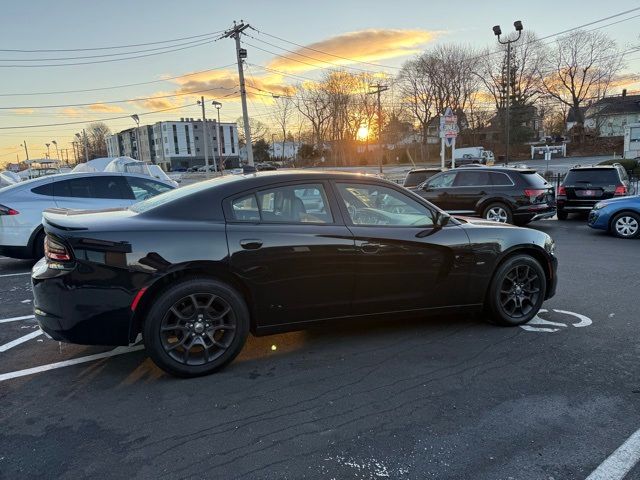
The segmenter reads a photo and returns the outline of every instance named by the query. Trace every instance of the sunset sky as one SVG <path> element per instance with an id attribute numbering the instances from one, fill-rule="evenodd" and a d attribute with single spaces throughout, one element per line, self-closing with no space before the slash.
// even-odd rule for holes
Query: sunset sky
<path id="1" fill-rule="evenodd" d="M 357 70 L 384 70 L 394 75 L 402 62 L 433 44 L 444 42 L 496 48 L 491 26 L 501 24 L 504 32 L 511 32 L 513 20 L 522 20 L 525 27 L 543 37 L 639 6 L 637 1 L 620 0 L 614 4 L 591 0 L 543 1 L 532 2 L 460 0 L 456 2 L 402 1 L 247 1 L 241 2 L 143 0 L 98 2 L 33 0 L 3 3 L 3 27 L 0 31 L 0 73 L 0 164 L 25 158 L 20 143 L 28 141 L 30 158 L 44 157 L 46 143 L 56 139 L 61 148 L 70 148 L 73 134 L 82 129 L 83 124 L 10 130 L 3 127 L 89 121 L 192 104 L 200 94 L 117 103 L 104 103 L 120 100 L 162 96 L 218 88 L 204 93 L 207 98 L 221 100 L 223 120 L 234 121 L 240 114 L 239 102 L 234 97 L 238 87 L 233 40 L 207 41 L 215 37 L 204 35 L 228 28 L 234 20 L 245 19 L 260 32 L 248 31 L 253 38 L 243 38 L 248 52 L 247 81 L 256 87 L 249 104 L 250 116 L 267 121 L 270 104 L 266 92 L 278 92 L 290 84 L 319 77 L 326 69 L 342 65 Z M 636 18 L 599 29 L 616 40 L 623 51 L 639 43 L 640 10 L 626 16 Z M 141 124 L 186 117 L 200 118 L 199 106 L 189 106 L 182 109 L 141 116 Z M 627 55 L 627 73 L 637 75 L 640 71 L 640 51 Z M 136 126 L 130 118 L 106 121 L 113 131 Z M 115 50 L 76 50 L 176 40 L 182 40 Z M 86 62 L 104 62 L 71 66 L 25 67 L 21 65 Z M 297 51 L 295 43 L 333 54 L 329 56 L 302 49 L 297 56 L 282 49 Z M 124 61 L 111 61 L 125 51 L 132 56 L 154 54 Z M 13 50 L 65 49 L 77 51 L 37 52 L 9 52 Z M 46 94 L 42 93 L 101 88 L 90 92 Z M 382 68 L 346 60 L 351 58 L 386 66 Z M 620 17 L 588 27 L 597 27 L 626 18 Z M 640 90 L 637 76 L 628 87 Z M 39 108 L 34 107 L 73 104 L 87 105 Z M 180 78 L 175 77 L 204 70 L 209 71 Z M 158 52 L 185 47 L 190 47 L 164 54 Z M 145 84 L 116 88 L 110 87 L 141 83 Z M 296 58 L 296 62 L 273 53 Z M 291 44 L 265 34 L 279 36 Z M 27 59 L 47 59 L 28 63 Z"/>

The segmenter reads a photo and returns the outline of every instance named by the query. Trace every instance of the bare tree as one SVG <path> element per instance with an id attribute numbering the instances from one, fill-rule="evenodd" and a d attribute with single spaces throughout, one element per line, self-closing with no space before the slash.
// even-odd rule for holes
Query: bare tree
<path id="1" fill-rule="evenodd" d="M 107 156 L 106 138 L 111 132 L 110 128 L 103 122 L 96 122 L 89 124 L 86 128 L 88 153 L 90 159 L 103 157 Z"/>
<path id="2" fill-rule="evenodd" d="M 568 34 L 558 39 L 545 55 L 546 60 L 541 76 L 541 82 L 547 95 L 573 109 L 582 140 L 584 137 L 584 112 L 582 108 L 588 100 L 596 100 L 604 97 L 616 76 L 624 66 L 623 60 L 615 41 L 602 32 L 578 30 Z"/>
<path id="3" fill-rule="evenodd" d="M 399 92 L 402 104 L 406 105 L 418 122 L 422 133 L 422 141 L 426 145 L 428 134 L 428 126 L 431 121 L 438 113 L 435 106 L 435 93 L 431 82 L 431 78 L 428 72 L 430 68 L 430 63 L 429 58 L 425 55 L 413 59 L 405 62 L 398 76 Z"/>
<path id="4" fill-rule="evenodd" d="M 317 83 L 306 82 L 300 85 L 296 89 L 296 94 L 294 101 L 296 107 L 302 116 L 308 120 L 311 125 L 313 141 L 319 151 L 324 149 L 324 141 L 327 125 L 330 115 L 329 100 L 322 86 Z"/>
<path id="5" fill-rule="evenodd" d="M 249 120 L 251 132 L 252 140 L 254 143 L 260 140 L 265 140 L 269 132 L 269 127 L 264 123 L 254 118 L 249 117 Z M 236 121 L 238 127 L 239 145 L 246 145 L 246 140 L 244 134 L 244 122 L 243 117 L 239 117 Z"/>
<path id="6" fill-rule="evenodd" d="M 285 155 L 285 144 L 287 137 L 288 128 L 295 112 L 294 111 L 295 107 L 291 96 L 288 95 L 293 92 L 286 91 L 284 95 L 274 97 L 275 106 L 272 115 L 272 120 L 282 132 L 282 154 L 283 160 Z"/>

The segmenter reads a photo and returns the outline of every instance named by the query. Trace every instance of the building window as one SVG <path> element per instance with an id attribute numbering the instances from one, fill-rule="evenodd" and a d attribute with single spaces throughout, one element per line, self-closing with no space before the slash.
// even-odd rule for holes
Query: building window
<path id="1" fill-rule="evenodd" d="M 190 154 L 191 154 L 191 145 L 189 132 L 188 125 L 186 125 L 184 126 L 186 139 L 187 149 L 187 153 Z"/>
<path id="2" fill-rule="evenodd" d="M 174 142 L 174 146 L 175 154 L 179 154 L 179 150 L 177 132 L 177 126 L 174 124 L 173 126 L 172 124 Z"/>
<path id="3" fill-rule="evenodd" d="M 222 153 L 224 154 L 226 153 L 225 142 L 224 134 L 224 130 L 223 126 L 220 126 L 219 132 L 220 134 L 220 141 L 222 149 Z"/>
<path id="4" fill-rule="evenodd" d="M 163 124 L 162 128 L 165 132 L 166 130 L 166 124 Z"/>
<path id="5" fill-rule="evenodd" d="M 166 154 L 169 155 L 169 149 L 167 147 L 166 151 Z"/>
<path id="6" fill-rule="evenodd" d="M 193 126 L 194 129 L 197 129 L 198 127 L 197 123 L 196 125 L 195 123 Z"/>
<path id="7" fill-rule="evenodd" d="M 164 137 L 164 143 L 166 143 L 170 140 L 167 140 L 167 137 Z"/>
<path id="8" fill-rule="evenodd" d="M 197 141 L 199 140 L 199 137 L 197 136 L 194 137 L 196 142 Z"/>

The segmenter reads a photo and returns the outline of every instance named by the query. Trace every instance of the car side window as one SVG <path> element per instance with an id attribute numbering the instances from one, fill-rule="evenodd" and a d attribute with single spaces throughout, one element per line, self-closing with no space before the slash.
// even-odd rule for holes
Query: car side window
<path id="1" fill-rule="evenodd" d="M 430 188 L 444 188 L 451 187 L 453 184 L 456 176 L 456 172 L 448 172 L 442 174 L 438 176 L 435 176 L 429 180 L 427 182 L 425 185 Z"/>
<path id="2" fill-rule="evenodd" d="M 290 185 L 262 190 L 233 200 L 231 204 L 234 220 L 244 221 L 276 223 L 307 223 L 318 224 L 333 223 L 333 217 L 329 207 L 324 187 L 320 184 L 305 184 L 301 185 Z"/>
<path id="3" fill-rule="evenodd" d="M 393 226 L 402 227 L 409 226 L 422 227 L 433 226 L 433 214 L 429 209 L 407 195 L 385 186 L 377 185 L 338 183 L 338 190 L 348 212 L 351 221 L 354 225 L 365 226 Z"/>
<path id="4" fill-rule="evenodd" d="M 458 172 L 455 179 L 454 186 L 485 186 L 489 185 L 489 176 L 487 172 L 474 170 L 464 171 Z"/>
<path id="5" fill-rule="evenodd" d="M 509 176 L 504 173 L 498 172 L 488 172 L 491 180 L 491 185 L 496 186 L 510 186 L 514 184 L 509 177 Z"/>
<path id="6" fill-rule="evenodd" d="M 58 197 L 90 198 L 111 199 L 124 199 L 129 198 L 128 191 L 128 187 L 122 177 L 118 176 L 100 176 L 98 177 L 84 177 L 76 178 L 55 182 L 53 187 L 54 195 Z"/>
<path id="7" fill-rule="evenodd" d="M 53 184 L 51 183 L 48 183 L 41 185 L 32 189 L 31 192 L 40 195 L 48 196 L 52 196 L 54 195 L 53 190 Z"/>
<path id="8" fill-rule="evenodd" d="M 125 177 L 129 187 L 132 192 L 131 197 L 128 197 L 139 201 L 148 199 L 171 190 L 172 188 L 162 183 L 153 180 L 136 177 Z"/>

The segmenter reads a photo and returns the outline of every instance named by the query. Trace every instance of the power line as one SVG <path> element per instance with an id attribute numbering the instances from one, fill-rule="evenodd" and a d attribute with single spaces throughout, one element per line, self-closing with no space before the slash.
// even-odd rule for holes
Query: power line
<path id="1" fill-rule="evenodd" d="M 237 86 L 229 87 L 223 87 L 219 86 L 201 90 L 158 96 L 133 98 L 120 100 L 102 101 L 98 101 L 85 103 L 69 104 L 47 105 L 18 106 L 0 107 L 0 110 L 38 109 L 74 107 L 81 107 L 102 104 L 114 104 L 159 99 L 176 97 L 207 92 L 215 90 L 233 90 Z"/>
<path id="2" fill-rule="evenodd" d="M 94 55 L 89 55 L 66 57 L 44 58 L 35 58 L 27 59 L 23 58 L 15 59 L 0 59 L 0 62 L 32 62 L 72 60 L 93 58 L 116 57 L 146 52 L 163 50 L 176 47 L 198 43 L 203 41 L 203 38 L 182 43 L 177 43 L 169 45 L 147 49 L 138 50 L 123 52 Z M 213 36 L 206 38 L 209 39 L 213 39 Z"/>
<path id="3" fill-rule="evenodd" d="M 83 62 L 64 63 L 52 64 L 24 65 L 16 64 L 0 65 L 0 68 L 10 68 L 8 67 L 27 68 L 54 67 L 94 64 L 106 63 L 122 61 L 153 56 L 184 50 L 201 46 L 212 43 L 216 40 L 206 40 L 206 41 L 192 45 L 187 46 L 164 51 L 146 54 L 114 59 Z"/>
<path id="4" fill-rule="evenodd" d="M 130 118 L 130 115 L 123 115 L 121 116 L 111 117 L 107 118 L 86 120 L 79 121 L 58 123 L 48 124 L 28 125 L 18 126 L 0 127 L 0 130 L 19 129 L 35 128 L 44 127 L 52 127 L 59 126 L 80 124 L 96 122 L 103 122 L 120 119 L 126 118 Z M 153 114 L 168 111 L 181 109 L 189 107 L 196 105 L 197 104 L 189 104 L 181 106 L 140 113 L 138 115 L 140 116 Z"/>
<path id="5" fill-rule="evenodd" d="M 115 89 L 136 86 L 165 82 L 177 79 L 225 69 L 235 65 L 235 63 L 229 64 L 214 68 L 166 78 L 149 81 L 104 87 L 84 89 L 61 91 L 40 92 L 20 93 L 0 93 L 0 97 L 13 96 L 21 96 L 52 95 L 57 94 L 80 93 Z"/>
<path id="6" fill-rule="evenodd" d="M 0 49 L 3 52 L 19 52 L 24 53 L 47 52 L 63 52 L 86 51 L 94 51 L 114 49 L 119 49 L 143 46 L 153 45 L 165 43 L 170 43 L 202 37 L 207 37 L 221 33 L 223 30 L 203 34 L 167 40 L 152 42 L 133 44 L 113 46 L 109 46 L 86 48 L 62 49 Z"/>

